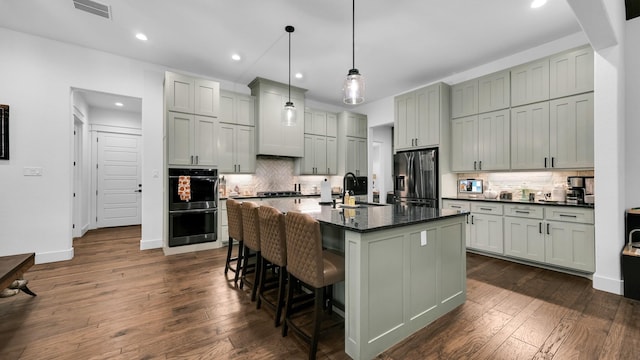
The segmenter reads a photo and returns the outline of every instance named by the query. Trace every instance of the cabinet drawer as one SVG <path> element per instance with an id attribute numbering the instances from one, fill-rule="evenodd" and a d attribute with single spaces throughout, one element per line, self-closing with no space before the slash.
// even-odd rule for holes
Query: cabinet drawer
<path id="1" fill-rule="evenodd" d="M 594 224 L 594 213 L 593 209 L 576 208 L 562 207 L 545 207 L 545 220 L 551 220 L 569 222 L 579 223 Z"/>
<path id="2" fill-rule="evenodd" d="M 536 206 L 520 204 L 509 204 L 504 206 L 504 215 L 507 216 L 519 217 L 535 219 L 543 219 L 544 211 L 542 206 Z"/>
<path id="3" fill-rule="evenodd" d="M 471 213 L 479 213 L 499 215 L 503 215 L 503 208 L 502 204 L 498 204 L 486 202 L 481 202 L 475 203 L 475 202 L 471 204 Z"/>
<path id="4" fill-rule="evenodd" d="M 471 208 L 469 202 L 467 201 L 447 200 L 443 200 L 443 208 L 446 209 L 465 211 L 469 212 Z"/>

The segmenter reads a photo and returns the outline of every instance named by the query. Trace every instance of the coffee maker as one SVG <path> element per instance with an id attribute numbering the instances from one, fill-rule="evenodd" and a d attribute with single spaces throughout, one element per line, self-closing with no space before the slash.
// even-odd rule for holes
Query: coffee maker
<path id="1" fill-rule="evenodd" d="M 566 202 L 574 204 L 583 204 L 585 197 L 585 176 L 568 176 L 567 179 L 567 187 Z"/>

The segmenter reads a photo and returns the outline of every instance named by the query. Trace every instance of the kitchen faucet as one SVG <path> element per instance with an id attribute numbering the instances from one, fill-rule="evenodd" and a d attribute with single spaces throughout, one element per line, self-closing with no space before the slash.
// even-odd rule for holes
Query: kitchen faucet
<path id="1" fill-rule="evenodd" d="M 347 177 L 349 176 L 353 177 L 355 183 L 356 181 L 357 183 L 357 179 L 355 174 L 351 172 L 348 172 L 344 175 L 343 180 L 343 185 L 342 200 L 344 205 L 345 203 L 345 196 L 347 189 L 346 190 L 346 185 Z"/>

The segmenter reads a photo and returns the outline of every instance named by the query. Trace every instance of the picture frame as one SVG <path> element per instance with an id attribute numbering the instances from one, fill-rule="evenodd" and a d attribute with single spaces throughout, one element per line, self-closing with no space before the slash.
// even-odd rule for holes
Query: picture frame
<path id="1" fill-rule="evenodd" d="M 9 105 L 4 105 L 0 104 L 0 160 L 9 160 Z"/>

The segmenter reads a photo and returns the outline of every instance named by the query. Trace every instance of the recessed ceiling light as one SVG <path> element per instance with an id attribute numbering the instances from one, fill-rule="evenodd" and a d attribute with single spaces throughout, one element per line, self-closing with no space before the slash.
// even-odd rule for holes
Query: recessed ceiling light
<path id="1" fill-rule="evenodd" d="M 241 56 L 238 54 L 232 54 L 231 58 L 233 58 L 231 59 L 235 61 L 239 61 L 241 60 Z"/>
<path id="2" fill-rule="evenodd" d="M 117 102 L 116 101 L 115 106 L 119 107 L 123 107 L 123 103 L 119 102 Z"/>
<path id="3" fill-rule="evenodd" d="M 147 41 L 148 39 L 146 35 L 142 33 L 137 33 L 136 36 L 136 38 L 142 41 Z"/>
<path id="4" fill-rule="evenodd" d="M 538 8 L 546 4 L 547 0 L 533 0 L 531 4 L 531 8 Z"/>
<path id="5" fill-rule="evenodd" d="M 298 73 L 295 74 L 295 76 L 297 79 L 301 79 L 303 78 L 303 74 L 298 72 Z"/>

